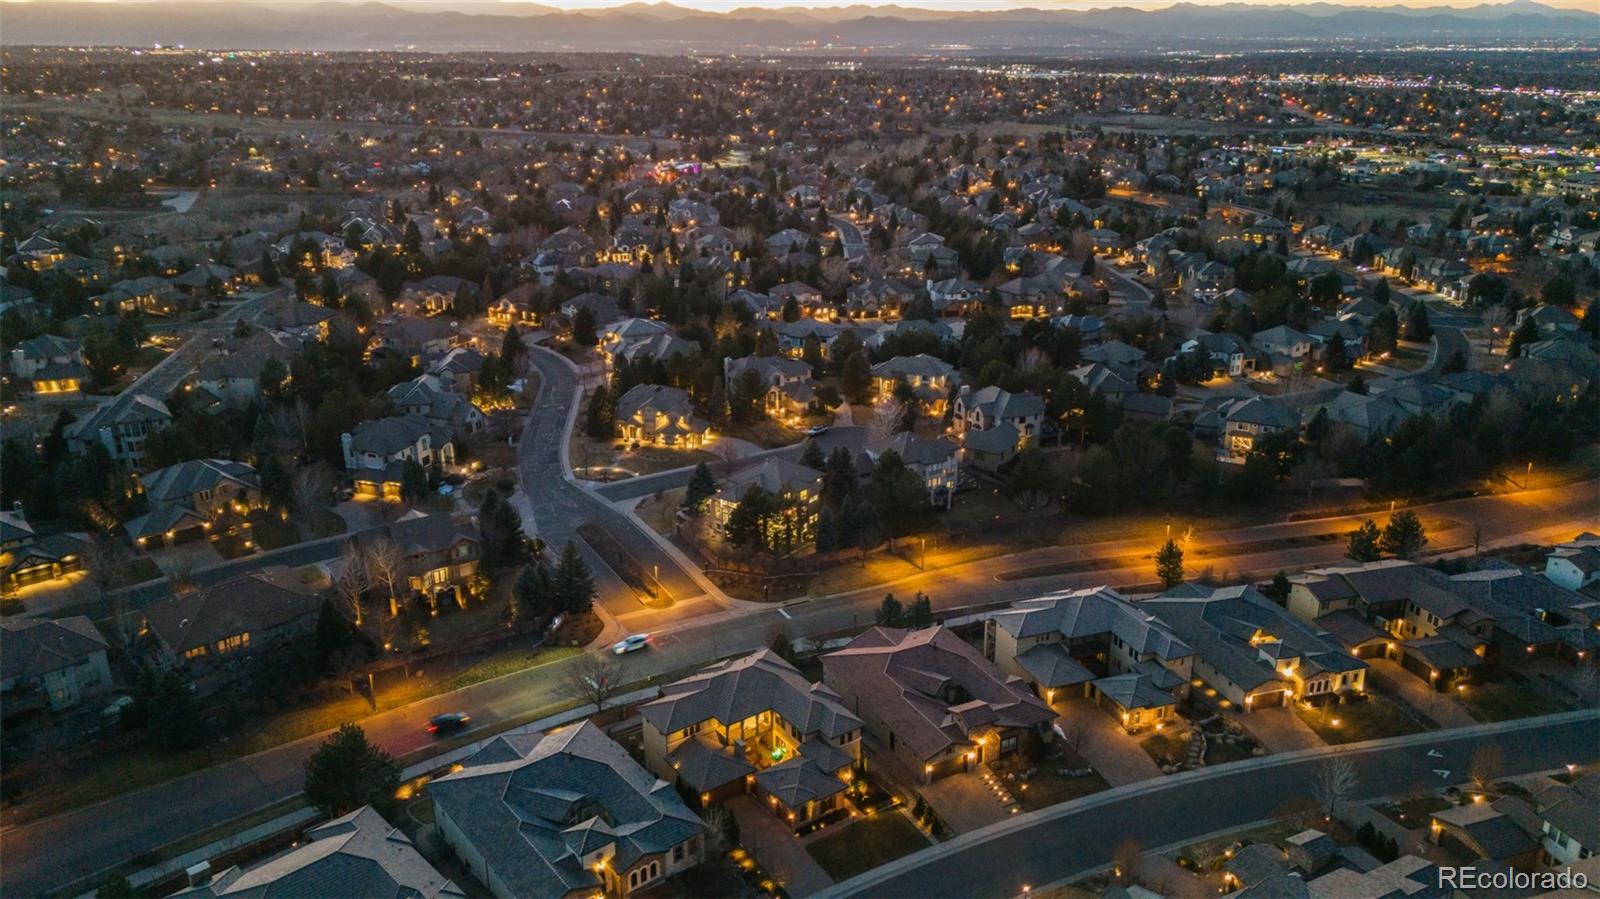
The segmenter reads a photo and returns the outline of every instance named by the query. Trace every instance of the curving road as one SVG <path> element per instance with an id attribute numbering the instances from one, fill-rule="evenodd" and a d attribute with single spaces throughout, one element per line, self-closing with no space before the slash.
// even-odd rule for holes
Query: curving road
<path id="1" fill-rule="evenodd" d="M 1348 800 L 1372 799 L 1467 781 L 1475 754 L 1490 745 L 1502 752 L 1504 776 L 1531 773 L 1600 760 L 1600 711 L 1588 710 L 1535 719 L 1320 749 L 1207 768 L 1116 789 L 1009 820 L 929 848 L 834 886 L 818 896 L 918 897 L 1014 896 L 1024 893 L 1024 886 L 1042 886 L 1085 874 L 1109 864 L 1118 844 L 1130 836 L 1143 847 L 1162 847 L 1270 818 L 1313 795 L 1317 775 L 1332 756 L 1352 761 L 1358 780 Z"/>

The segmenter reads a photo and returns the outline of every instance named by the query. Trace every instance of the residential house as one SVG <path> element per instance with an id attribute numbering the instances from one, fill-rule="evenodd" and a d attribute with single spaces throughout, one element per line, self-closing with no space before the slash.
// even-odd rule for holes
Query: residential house
<path id="1" fill-rule="evenodd" d="M 107 642 L 87 616 L 79 615 L 52 620 L 11 618 L 0 619 L 0 703 L 7 717 L 39 708 L 60 712 L 103 694 L 113 687 L 107 655 Z"/>
<path id="2" fill-rule="evenodd" d="M 630 443 L 683 448 L 696 448 L 714 439 L 709 423 L 697 415 L 689 395 L 682 389 L 652 384 L 640 384 L 631 388 L 618 399 L 617 418 L 623 441 Z"/>
<path id="3" fill-rule="evenodd" d="M 661 697 L 639 707 L 645 766 L 660 777 L 680 784 L 706 808 L 740 795 L 753 794 L 782 819 L 797 827 L 843 808 L 844 795 L 860 761 L 862 722 L 848 711 L 842 698 L 825 686 L 808 682 L 800 672 L 769 649 L 736 659 L 723 661 L 662 688 Z"/>
<path id="4" fill-rule="evenodd" d="M 1569 785 L 1553 785 L 1537 793 L 1533 800 L 1540 823 L 1539 836 L 1544 861 L 1551 866 L 1569 866 L 1581 860 L 1593 858 L 1600 853 L 1600 775 L 1590 773 L 1578 778 Z"/>
<path id="5" fill-rule="evenodd" d="M 150 511 L 127 522 L 124 527 L 127 537 L 142 549 L 178 543 L 224 533 L 243 523 L 244 515 L 264 505 L 259 476 L 253 467 L 241 462 L 219 459 L 200 459 L 187 461 L 146 473 L 139 480 Z"/>
<path id="6" fill-rule="evenodd" d="M 821 473 L 809 467 L 777 457 L 770 457 L 735 472 L 724 481 L 708 503 L 711 517 L 718 527 L 726 525 L 733 512 L 751 489 L 759 487 L 772 497 L 782 497 L 794 501 L 795 506 L 786 520 L 773 523 L 772 527 L 785 529 L 797 545 L 814 538 L 816 520 L 820 509 L 822 478 Z"/>
<path id="7" fill-rule="evenodd" d="M 1246 711 L 1298 701 L 1316 704 L 1342 701 L 1346 696 L 1363 694 L 1368 664 L 1348 653 L 1338 641 L 1292 615 L 1248 585 L 1211 588 L 1188 583 L 1139 604 L 1141 608 L 1158 619 L 1194 651 L 1193 675 L 1215 690 L 1223 700 Z"/>
<path id="8" fill-rule="evenodd" d="M 16 503 L 11 511 L 0 512 L 0 592 L 9 596 L 28 586 L 59 580 L 83 570 L 85 553 L 89 545 L 88 535 L 81 533 L 60 533 L 39 537 L 27 520 L 20 503 Z"/>
<path id="9" fill-rule="evenodd" d="M 1346 611 L 1383 635 L 1382 654 L 1439 689 L 1481 666 L 1494 628 L 1494 619 L 1462 596 L 1443 575 L 1402 559 L 1315 569 L 1290 577 L 1291 589 L 1285 608 L 1298 619 L 1332 632 L 1336 630 L 1348 649 L 1356 649 L 1348 622 L 1330 628 L 1324 616 Z M 1371 648 L 1377 639 L 1369 632 L 1362 642 Z"/>
<path id="10" fill-rule="evenodd" d="M 69 449 L 76 453 L 84 452 L 92 445 L 97 443 L 105 448 L 115 462 L 131 468 L 141 468 L 145 459 L 144 444 L 149 435 L 160 432 L 172 424 L 172 415 L 164 402 L 141 393 L 125 392 L 99 407 L 70 426 L 67 435 Z"/>
<path id="11" fill-rule="evenodd" d="M 454 311 L 457 296 L 463 292 L 476 295 L 478 288 L 461 278 L 447 275 L 434 275 L 415 282 L 406 282 L 392 307 L 398 313 L 408 315 L 438 315 Z"/>
<path id="12" fill-rule="evenodd" d="M 865 454 L 873 465 L 886 453 L 895 452 L 908 469 L 914 473 L 927 486 L 930 505 L 950 509 L 959 477 L 958 445 L 942 438 L 927 439 L 912 432 L 899 432 L 867 443 L 865 447 Z"/>
<path id="13" fill-rule="evenodd" d="M 473 575 L 478 572 L 482 557 L 482 540 L 477 528 L 468 521 L 443 514 L 427 515 L 413 511 L 394 523 L 356 534 L 350 542 L 362 547 L 393 546 L 399 557 L 397 586 L 404 586 L 433 604 L 458 601 Z"/>
<path id="14" fill-rule="evenodd" d="M 957 434 L 972 430 L 986 430 L 1001 424 L 1009 424 L 1017 430 L 1020 440 L 1024 445 L 1037 442 L 1045 412 L 1043 398 L 1029 392 L 1013 393 L 993 385 L 972 391 L 963 385 L 956 398 L 953 419 Z"/>
<path id="15" fill-rule="evenodd" d="M 88 379 L 88 373 L 85 367 L 81 341 L 53 335 L 40 335 L 17 343 L 10 350 L 9 367 L 12 374 L 19 379 L 29 381 L 35 394 L 56 394 L 77 392 Z"/>
<path id="16" fill-rule="evenodd" d="M 457 437 L 478 433 L 486 427 L 487 417 L 463 393 L 459 392 L 457 383 L 433 374 L 425 374 L 390 387 L 388 394 L 397 412 L 403 415 L 417 415 L 448 428 L 450 433 Z"/>
<path id="17" fill-rule="evenodd" d="M 429 863 L 400 828 L 394 827 L 369 805 L 307 830 L 303 841 L 247 870 L 235 865 L 214 874 L 208 873 L 172 896 L 187 899 L 262 899 L 269 896 L 324 894 L 331 889 L 352 896 L 407 897 L 411 899 L 464 899 L 465 893 Z"/>
<path id="18" fill-rule="evenodd" d="M 1546 558 L 1544 576 L 1554 583 L 1567 589 L 1577 591 L 1600 581 L 1600 536 L 1585 532 L 1573 540 L 1555 545 Z"/>
<path id="19" fill-rule="evenodd" d="M 1109 586 L 1068 591 L 1019 602 L 985 620 L 984 652 L 1004 673 L 1025 679 L 1045 702 L 1052 704 L 1072 696 L 1085 696 L 1107 710 L 1130 732 L 1160 727 L 1175 720 L 1177 703 L 1187 694 L 1193 662 L 1194 651 L 1165 624 Z"/>
<path id="20" fill-rule="evenodd" d="M 1526 800 L 1511 795 L 1490 802 L 1481 796 L 1472 801 L 1434 812 L 1430 817 L 1428 834 L 1431 842 L 1454 850 L 1472 859 L 1480 859 L 1508 868 L 1527 870 L 1535 868 L 1540 851 L 1540 843 L 1535 838 L 1536 819 Z"/>
<path id="21" fill-rule="evenodd" d="M 196 590 L 153 601 L 143 608 L 144 631 L 153 639 L 159 657 L 167 665 L 188 665 L 195 671 L 206 672 L 234 658 L 263 652 L 282 642 L 311 635 L 323 602 L 317 595 L 298 589 L 298 581 L 287 569 L 279 567 L 251 572 Z"/>
<path id="22" fill-rule="evenodd" d="M 507 291 L 490 304 L 486 312 L 489 322 L 498 327 L 504 329 L 513 325 L 525 329 L 539 328 L 542 324 L 542 318 L 535 304 L 535 293 L 537 286 L 531 282 L 519 285 Z"/>
<path id="23" fill-rule="evenodd" d="M 1219 410 L 1223 425 L 1223 450 L 1229 460 L 1241 461 L 1248 456 L 1258 442 L 1268 435 L 1282 433 L 1297 434 L 1300 426 L 1299 416 L 1283 404 L 1259 396 L 1226 402 Z"/>
<path id="24" fill-rule="evenodd" d="M 545 733 L 506 734 L 494 739 L 462 762 L 462 769 L 433 780 L 429 785 L 439 837 L 497 899 L 563 899 L 600 895 L 628 897 L 700 863 L 705 853 L 704 824 L 686 807 L 671 784 L 644 769 L 594 724 L 587 721 Z"/>
<path id="25" fill-rule="evenodd" d="M 953 366 L 933 356 L 924 353 L 913 356 L 898 356 L 873 366 L 871 372 L 875 389 L 880 400 L 892 400 L 897 386 L 904 383 L 911 389 L 921 407 L 918 413 L 932 417 L 942 417 L 946 401 L 959 381 L 958 374 Z"/>
<path id="26" fill-rule="evenodd" d="M 450 431 L 438 423 L 419 415 L 409 414 L 365 421 L 340 436 L 347 476 L 351 478 L 357 497 L 373 499 L 398 500 L 401 494 L 406 463 L 412 462 L 426 469 L 434 464 L 454 464 L 455 456 Z"/>
<path id="27" fill-rule="evenodd" d="M 835 691 L 889 755 L 924 783 L 967 770 L 1026 749 L 1043 739 L 1056 714 L 1017 675 L 1007 675 L 951 631 L 941 626 L 912 631 L 875 626 L 838 651 L 823 656 L 824 682 Z"/>
<path id="28" fill-rule="evenodd" d="M 723 364 L 724 382 L 731 390 L 747 372 L 754 372 L 765 389 L 760 401 L 767 416 L 779 419 L 797 419 L 808 411 L 816 399 L 810 365 L 801 360 L 778 356 L 748 356 L 740 358 L 725 358 Z"/>
<path id="29" fill-rule="evenodd" d="M 1201 333 L 1183 343 L 1179 350 L 1184 353 L 1197 353 L 1210 364 L 1213 370 L 1226 372 L 1230 377 L 1243 377 L 1256 368 L 1256 355 L 1245 341 L 1237 335 L 1225 332 L 1215 334 Z"/>
<path id="30" fill-rule="evenodd" d="M 157 276 L 148 276 L 115 282 L 102 294 L 95 298 L 104 308 L 127 312 L 141 312 L 146 314 L 162 316 L 172 315 L 179 310 L 182 296 L 168 279 Z"/>

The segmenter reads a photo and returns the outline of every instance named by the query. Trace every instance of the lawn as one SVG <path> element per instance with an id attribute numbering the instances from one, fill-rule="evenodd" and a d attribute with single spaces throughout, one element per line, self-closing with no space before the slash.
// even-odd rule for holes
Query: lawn
<path id="1" fill-rule="evenodd" d="M 1040 767 L 1033 777 L 1026 782 L 1016 782 L 1009 785 L 1024 811 L 1032 811 L 1059 803 L 1077 799 L 1108 789 L 1110 785 L 1097 773 L 1074 777 L 1061 775 L 1051 768 Z"/>
<path id="2" fill-rule="evenodd" d="M 1570 707 L 1560 699 L 1518 674 L 1503 671 L 1495 679 L 1469 685 L 1458 697 L 1474 718 L 1486 722 L 1496 722 L 1525 717 L 1532 717 L 1568 711 Z"/>
<path id="3" fill-rule="evenodd" d="M 929 841 L 920 830 L 901 813 L 889 813 L 868 818 L 807 844 L 806 850 L 834 881 L 842 881 L 883 864 L 926 847 Z"/>
<path id="4" fill-rule="evenodd" d="M 1383 804 L 1376 807 L 1380 812 L 1403 827 L 1414 828 L 1426 823 L 1433 813 L 1452 807 L 1452 803 L 1441 797 L 1433 795 L 1426 795 L 1412 798 L 1396 804 Z"/>
<path id="5" fill-rule="evenodd" d="M 1308 710 L 1296 707 L 1296 714 L 1316 732 L 1327 744 L 1336 745 L 1420 733 L 1424 729 L 1394 703 L 1376 696 L 1369 696 L 1368 701 Z"/>
<path id="6" fill-rule="evenodd" d="M 472 666 L 439 685 L 438 692 L 447 692 L 517 672 L 554 663 L 580 653 L 580 649 L 573 647 L 550 647 L 535 649 L 518 650 L 487 659 Z"/>

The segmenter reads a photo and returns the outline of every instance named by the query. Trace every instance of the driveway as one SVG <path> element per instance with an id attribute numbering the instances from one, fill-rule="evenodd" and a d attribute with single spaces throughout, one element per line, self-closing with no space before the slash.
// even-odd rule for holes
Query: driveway
<path id="1" fill-rule="evenodd" d="M 1058 714 L 1057 725 L 1073 739 L 1067 743 L 1113 787 L 1159 778 L 1163 776 L 1161 769 L 1139 744 L 1139 738 L 1128 734 L 1112 716 L 1085 697 L 1055 702 L 1052 707 Z"/>
<path id="2" fill-rule="evenodd" d="M 729 801 L 726 806 L 734 815 L 739 827 L 741 844 L 794 896 L 808 896 L 832 886 L 833 881 L 806 851 L 803 843 L 786 824 L 765 809 L 752 796 L 739 796 Z"/>
<path id="3" fill-rule="evenodd" d="M 998 778 L 985 766 L 972 772 L 951 775 L 919 788 L 924 798 L 952 831 L 958 834 L 970 832 L 1009 817 L 1019 806 Z"/>
<path id="4" fill-rule="evenodd" d="M 1368 675 L 1369 687 L 1411 708 L 1444 728 L 1467 727 L 1478 723 L 1454 697 L 1436 692 L 1430 685 L 1401 667 L 1397 662 L 1384 658 L 1366 659 L 1370 668 Z"/>
<path id="5" fill-rule="evenodd" d="M 1274 754 L 1309 749 L 1319 749 L 1325 746 L 1324 741 L 1290 707 L 1263 708 L 1238 716 L 1236 720 L 1270 753 Z"/>

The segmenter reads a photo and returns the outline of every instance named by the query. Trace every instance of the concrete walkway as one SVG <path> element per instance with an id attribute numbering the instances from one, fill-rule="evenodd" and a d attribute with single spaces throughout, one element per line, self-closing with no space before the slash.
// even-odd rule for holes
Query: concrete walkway
<path id="1" fill-rule="evenodd" d="M 1058 714 L 1057 723 L 1063 733 L 1073 736 L 1075 727 L 1083 727 L 1082 734 L 1073 748 L 1113 787 L 1121 786 L 1162 777 L 1161 769 L 1139 744 L 1139 739 L 1125 732 L 1112 716 L 1084 697 L 1055 703 L 1052 707 Z"/>
<path id="2" fill-rule="evenodd" d="M 726 806 L 734 815 L 739 827 L 741 844 L 794 896 L 808 896 L 832 886 L 834 882 L 805 849 L 803 844 L 786 825 L 749 796 L 739 796 L 729 801 Z"/>

